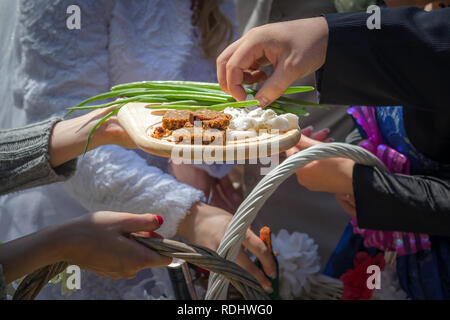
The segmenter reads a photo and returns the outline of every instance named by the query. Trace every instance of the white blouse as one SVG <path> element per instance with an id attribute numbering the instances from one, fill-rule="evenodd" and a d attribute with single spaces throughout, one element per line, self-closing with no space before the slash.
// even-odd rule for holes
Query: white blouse
<path id="1" fill-rule="evenodd" d="M 85 0 L 81 2 L 70 0 L 55 0 L 50 3 L 46 0 L 2 0 L 0 17 L 5 15 L 0 38 L 9 45 L 0 49 L 2 53 L 0 84 L 4 85 L 0 93 L 9 104 L 0 107 L 1 128 L 20 126 L 56 115 L 63 116 L 66 108 L 75 105 L 85 98 L 107 91 L 115 84 L 143 80 L 183 80 L 216 81 L 215 61 L 205 57 L 199 43 L 199 30 L 191 25 L 191 0 L 150 0 L 146 1 L 120 0 Z M 165 159 L 113 146 L 103 146 L 88 153 L 78 161 L 77 172 L 73 178 L 61 185 L 47 186 L 5 196 L 0 198 L 0 241 L 7 241 L 56 223 L 67 220 L 88 211 L 107 210 L 140 213 L 150 212 L 163 216 L 166 223 L 157 231 L 166 237 L 174 237 L 178 225 L 192 205 L 204 198 L 203 192 L 177 181 L 164 171 Z M 139 298 L 172 297 L 170 285 L 161 278 L 165 270 L 143 271 L 135 280 L 109 280 L 84 272 L 86 287 L 76 293 L 71 298 Z M 70 30 L 66 27 L 67 7 L 75 3 L 81 7 L 81 30 Z M 234 5 L 232 0 L 228 0 L 221 8 L 234 21 Z M 49 285 L 40 296 L 63 299 Z M 151 282 L 152 294 L 141 287 Z M 155 283 L 160 283 L 158 294 L 154 292 Z M 158 280 L 150 276 L 159 272 Z"/>

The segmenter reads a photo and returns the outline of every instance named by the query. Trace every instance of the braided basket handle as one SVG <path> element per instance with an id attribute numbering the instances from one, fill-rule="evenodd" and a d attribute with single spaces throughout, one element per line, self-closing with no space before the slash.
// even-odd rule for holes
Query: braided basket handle
<path id="1" fill-rule="evenodd" d="M 360 147 L 343 143 L 325 143 L 316 145 L 292 155 L 271 171 L 261 180 L 247 197 L 241 204 L 232 218 L 228 226 L 217 251 L 218 254 L 224 258 L 235 262 L 245 234 L 259 211 L 266 201 L 278 187 L 285 180 L 294 173 L 312 161 L 330 158 L 347 158 L 353 160 L 357 163 L 370 166 L 375 166 L 381 169 L 386 169 L 384 165 L 378 158 L 368 151 Z M 225 299 L 228 287 L 228 280 L 217 274 L 210 275 L 206 299 Z"/>
<path id="2" fill-rule="evenodd" d="M 132 237 L 141 244 L 165 256 L 182 259 L 190 263 L 212 272 L 219 273 L 235 286 L 245 299 L 250 300 L 268 300 L 268 296 L 255 278 L 242 268 L 233 262 L 226 260 L 221 257 L 214 251 L 204 247 L 187 244 L 167 239 L 149 238 L 145 238 L 136 234 L 132 234 Z M 33 272 L 26 276 L 17 289 L 13 297 L 14 300 L 30 300 L 35 298 L 46 284 L 54 277 L 63 271 L 69 264 L 65 262 L 62 262 L 46 266 Z"/>
<path id="3" fill-rule="evenodd" d="M 206 299 L 225 299 L 229 282 L 233 284 L 245 298 L 255 300 L 268 299 L 267 295 L 255 278 L 249 274 L 234 262 L 242 242 L 244 234 L 265 202 L 281 183 L 296 171 L 312 161 L 328 158 L 348 158 L 353 160 L 357 163 L 385 169 L 381 161 L 365 149 L 344 143 L 328 143 L 314 146 L 299 152 L 284 161 L 261 180 L 240 206 L 234 215 L 227 229 L 219 247 L 217 253 L 209 249 L 166 239 L 144 238 L 133 234 L 135 240 L 162 255 L 179 258 L 205 269 L 211 271 Z M 65 262 L 61 262 L 39 269 L 26 276 L 17 289 L 13 299 L 34 299 L 45 285 L 54 277 L 63 271 L 69 265 Z"/>

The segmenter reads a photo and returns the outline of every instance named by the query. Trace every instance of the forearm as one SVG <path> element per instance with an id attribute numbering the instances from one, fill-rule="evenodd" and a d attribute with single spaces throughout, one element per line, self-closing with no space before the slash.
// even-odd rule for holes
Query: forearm
<path id="1" fill-rule="evenodd" d="M 49 160 L 52 167 L 56 167 L 66 162 L 76 158 L 84 152 L 87 140 L 90 132 L 94 126 L 108 110 L 98 110 L 76 118 L 59 122 L 54 126 L 52 134 L 49 141 Z M 108 138 L 105 133 L 104 127 L 102 125 L 94 131 L 90 139 L 88 151 L 91 150 L 101 145 L 113 142 L 112 141 L 112 137 Z"/>
<path id="2" fill-rule="evenodd" d="M 355 165 L 353 173 L 353 182 L 358 225 L 362 228 L 391 231 L 415 232 L 446 236 L 450 236 L 450 182 L 433 177 L 425 176 L 410 176 L 383 172 L 375 168 L 359 165 Z"/>
<path id="3" fill-rule="evenodd" d="M 50 227 L 18 239 L 0 245 L 0 263 L 3 267 L 3 272 L 6 283 L 9 283 L 35 270 L 50 264 L 55 263 L 60 261 L 62 256 L 62 242 L 59 236 L 60 232 L 56 227 Z"/>

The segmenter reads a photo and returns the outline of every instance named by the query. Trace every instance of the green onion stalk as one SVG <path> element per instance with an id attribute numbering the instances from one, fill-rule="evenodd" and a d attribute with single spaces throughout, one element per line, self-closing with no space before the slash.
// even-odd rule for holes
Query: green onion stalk
<path id="1" fill-rule="evenodd" d="M 113 116 L 117 114 L 121 107 L 131 102 L 138 102 L 149 103 L 148 108 L 157 109 L 187 109 L 191 110 L 206 109 L 221 111 L 227 108 L 238 108 L 255 106 L 259 106 L 259 100 L 250 100 L 237 102 L 232 96 L 222 91 L 218 83 L 199 82 L 189 81 L 143 81 L 122 84 L 113 86 L 109 92 L 104 93 L 91 97 L 68 109 L 65 117 L 78 110 L 85 110 L 105 108 L 116 106 L 96 124 L 89 134 L 85 149 L 85 153 L 87 151 L 89 142 L 94 131 L 103 123 Z M 284 97 L 280 97 L 267 107 L 279 114 L 288 113 L 292 113 L 301 116 L 309 116 L 306 107 L 313 107 L 324 108 L 324 106 L 310 102 Z M 284 95 L 314 91 L 314 87 L 308 86 L 292 86 L 285 91 Z M 118 100 L 110 102 L 104 102 L 100 104 L 90 105 L 91 103 L 114 98 Z M 255 96 L 256 91 L 245 87 L 246 94 Z"/>

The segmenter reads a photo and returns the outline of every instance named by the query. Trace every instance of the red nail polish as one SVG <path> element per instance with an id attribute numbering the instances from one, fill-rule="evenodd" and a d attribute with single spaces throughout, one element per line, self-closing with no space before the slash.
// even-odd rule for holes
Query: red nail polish
<path id="1" fill-rule="evenodd" d="M 164 221 L 162 217 L 158 215 L 156 217 L 160 226 L 164 223 Z"/>
<path id="2" fill-rule="evenodd" d="M 150 233 L 150 237 L 157 238 L 158 238 L 162 239 L 163 237 L 157 233 L 152 231 Z"/>

